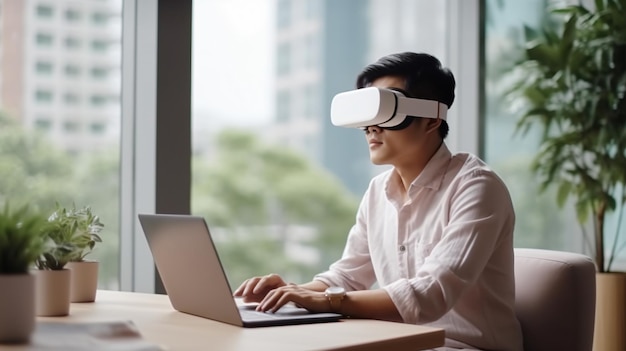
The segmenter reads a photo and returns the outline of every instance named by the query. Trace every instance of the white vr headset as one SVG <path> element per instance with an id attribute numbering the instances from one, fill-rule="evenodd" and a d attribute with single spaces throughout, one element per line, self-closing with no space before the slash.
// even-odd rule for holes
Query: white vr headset
<path id="1" fill-rule="evenodd" d="M 382 89 L 374 86 L 340 93 L 334 96 L 331 105 L 331 121 L 334 126 L 361 128 L 375 125 L 384 128 L 390 128 L 400 125 L 408 116 L 429 118 L 446 120 L 448 108 L 446 104 L 437 101 L 405 97 L 401 92 L 390 89 Z"/>

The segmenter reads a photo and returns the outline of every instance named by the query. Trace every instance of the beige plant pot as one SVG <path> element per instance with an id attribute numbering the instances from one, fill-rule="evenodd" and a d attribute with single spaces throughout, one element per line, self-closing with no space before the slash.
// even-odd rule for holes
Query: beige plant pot
<path id="1" fill-rule="evenodd" d="M 593 351 L 622 351 L 626 350 L 626 273 L 596 273 L 596 309 Z"/>
<path id="2" fill-rule="evenodd" d="M 95 301 L 98 279 L 98 271 L 99 265 L 97 261 L 92 261 L 73 262 L 68 263 L 66 267 L 72 271 L 72 277 L 70 287 L 70 302 L 91 302 Z"/>
<path id="3" fill-rule="evenodd" d="M 32 274 L 16 274 L 8 275 L 0 274 L 0 344 L 11 343 L 24 343 L 28 342 L 35 327 L 35 276 Z"/>
<path id="4" fill-rule="evenodd" d="M 69 314 L 70 300 L 70 292 L 71 272 L 68 268 L 61 270 L 35 270 L 36 280 L 36 312 L 37 316 L 65 316 Z"/>

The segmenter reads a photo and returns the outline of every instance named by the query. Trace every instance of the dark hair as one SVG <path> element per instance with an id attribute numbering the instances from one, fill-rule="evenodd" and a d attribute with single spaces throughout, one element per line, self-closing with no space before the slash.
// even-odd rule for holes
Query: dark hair
<path id="1" fill-rule="evenodd" d="M 455 79 L 451 71 L 447 68 L 443 67 L 440 61 L 433 56 L 425 53 L 402 52 L 385 56 L 364 68 L 357 78 L 356 85 L 359 89 L 367 86 L 379 78 L 386 76 L 393 76 L 404 77 L 406 84 L 404 90 L 408 93 L 409 97 L 433 100 L 446 104 L 450 108 L 454 102 L 455 94 Z M 443 119 L 439 129 L 440 138 L 445 139 L 449 131 L 449 127 L 446 121 Z"/>

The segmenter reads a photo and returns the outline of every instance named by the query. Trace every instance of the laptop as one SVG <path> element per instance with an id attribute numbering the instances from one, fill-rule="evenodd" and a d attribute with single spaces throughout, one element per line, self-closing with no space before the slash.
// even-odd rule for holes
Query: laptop
<path id="1" fill-rule="evenodd" d="M 174 309 L 186 313 L 242 327 L 258 327 L 331 322 L 337 321 L 343 316 L 335 313 L 313 313 L 292 304 L 287 304 L 274 313 L 257 312 L 254 305 L 238 303 L 233 294 L 206 222 L 203 217 L 187 215 L 139 214 L 138 217 L 166 292 Z"/>

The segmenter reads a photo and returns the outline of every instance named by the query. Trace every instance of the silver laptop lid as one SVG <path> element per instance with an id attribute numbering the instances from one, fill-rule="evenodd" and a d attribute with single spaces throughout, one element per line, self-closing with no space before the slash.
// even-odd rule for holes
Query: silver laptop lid
<path id="1" fill-rule="evenodd" d="M 139 219 L 147 239 L 153 258 L 173 307 L 179 311 L 240 326 L 244 326 L 231 290 L 204 218 L 190 215 L 138 214 Z"/>

